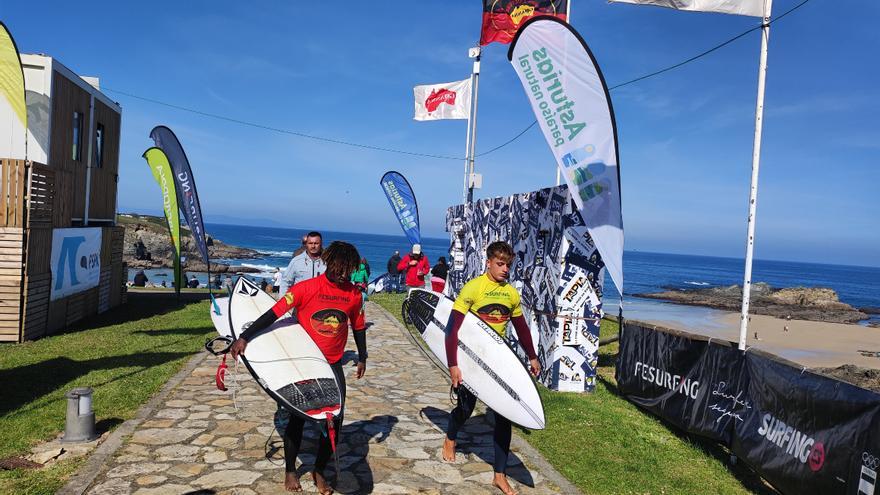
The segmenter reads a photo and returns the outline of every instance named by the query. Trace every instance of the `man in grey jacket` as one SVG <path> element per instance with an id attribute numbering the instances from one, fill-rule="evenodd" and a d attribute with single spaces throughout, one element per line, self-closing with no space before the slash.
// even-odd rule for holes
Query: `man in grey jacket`
<path id="1" fill-rule="evenodd" d="M 312 278 L 323 274 L 326 268 L 321 256 L 322 252 L 322 237 L 319 232 L 313 231 L 306 234 L 305 250 L 298 255 L 294 256 L 281 275 L 280 285 L 278 293 L 280 297 L 284 295 L 288 289 L 298 282 Z"/>

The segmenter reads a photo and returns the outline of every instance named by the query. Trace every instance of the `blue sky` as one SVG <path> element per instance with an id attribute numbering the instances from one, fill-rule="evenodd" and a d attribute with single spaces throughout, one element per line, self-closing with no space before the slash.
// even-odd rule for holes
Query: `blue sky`
<path id="1" fill-rule="evenodd" d="M 98 75 L 104 87 L 269 126 L 360 143 L 432 154 L 464 156 L 465 121 L 413 122 L 412 85 L 465 79 L 471 70 L 466 50 L 479 39 L 480 1 L 352 2 L 87 2 L 91 7 L 71 9 L 66 2 L 0 2 L 0 18 L 10 27 L 22 52 L 50 54 L 81 75 Z M 772 27 L 756 241 L 757 258 L 880 266 L 880 122 L 880 66 L 873 62 L 880 51 L 879 3 L 814 0 Z M 399 231 L 377 181 L 390 168 L 408 176 L 419 199 L 424 234 L 444 238 L 445 208 L 461 201 L 463 162 L 414 157 L 328 144 L 211 119 L 105 91 L 124 107 L 119 190 L 120 211 L 160 212 L 160 196 L 141 154 L 151 143 L 147 136 L 153 125 L 164 124 L 175 130 L 191 159 L 207 221 L 272 221 L 283 226 L 395 234 Z M 744 253 L 758 57 L 761 38 L 757 31 L 688 66 L 611 92 L 618 123 L 627 249 L 739 257 Z M 611 85 L 678 62 L 754 26 L 753 18 L 574 0 L 572 23 L 590 45 Z M 506 141 L 534 120 L 522 88 L 506 58 L 507 45 L 492 44 L 484 52 L 479 102 L 478 153 Z M 554 158 L 536 126 L 513 144 L 476 161 L 485 183 L 477 198 L 534 190 L 555 183 Z M 776 0 L 773 10 L 781 14 L 799 1 Z"/>

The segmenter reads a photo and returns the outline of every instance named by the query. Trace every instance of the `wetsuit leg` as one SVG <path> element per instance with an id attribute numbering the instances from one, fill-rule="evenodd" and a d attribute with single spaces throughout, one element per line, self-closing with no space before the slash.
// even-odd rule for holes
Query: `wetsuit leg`
<path id="1" fill-rule="evenodd" d="M 285 465 L 285 471 L 291 473 L 296 472 L 296 461 L 298 454 L 300 448 L 305 420 L 295 415 L 291 414 L 288 423 L 283 440 L 284 445 Z"/>
<path id="2" fill-rule="evenodd" d="M 342 360 L 330 365 L 339 384 L 342 401 L 340 413 L 334 420 L 334 426 L 336 433 L 336 445 L 339 446 L 341 437 L 341 430 L 343 422 L 345 401 L 346 397 L 346 384 Z M 322 474 L 332 454 L 332 448 L 329 437 L 322 435 L 319 440 L 319 445 L 315 463 L 315 471 Z"/>
<path id="3" fill-rule="evenodd" d="M 494 459 L 493 467 L 495 473 L 504 473 L 507 465 L 510 447 L 512 432 L 512 426 L 510 420 L 493 411 L 495 421 L 495 425 L 493 437 Z"/>
<path id="4" fill-rule="evenodd" d="M 463 386 L 459 386 L 457 390 L 458 396 L 458 401 L 457 406 L 451 411 L 447 434 L 449 440 L 455 441 L 459 430 L 465 422 L 472 414 L 476 404 L 476 397 Z"/>

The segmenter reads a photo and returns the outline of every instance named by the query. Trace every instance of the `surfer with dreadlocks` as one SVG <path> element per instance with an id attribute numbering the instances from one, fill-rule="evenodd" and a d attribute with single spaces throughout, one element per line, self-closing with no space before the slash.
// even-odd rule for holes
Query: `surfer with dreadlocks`
<path id="1" fill-rule="evenodd" d="M 462 385 L 462 373 L 457 364 L 458 332 L 467 313 L 472 310 L 487 324 L 503 337 L 506 333 L 507 322 L 512 322 L 517 334 L 518 340 L 530 361 L 530 371 L 536 376 L 541 370 L 534 348 L 529 328 L 521 310 L 519 293 L 508 281 L 510 266 L 515 257 L 514 251 L 508 243 L 499 241 L 490 244 L 487 249 L 487 268 L 484 274 L 466 283 L 455 301 L 446 332 L 445 348 L 453 388 L 457 390 L 458 401 L 450 416 L 447 435 L 442 448 L 443 459 L 450 463 L 455 460 L 456 437 L 460 428 L 473 412 L 477 398 Z M 494 461 L 494 475 L 493 484 L 506 495 L 516 494 L 507 479 L 505 472 L 509 455 L 512 430 L 511 421 L 494 411 L 495 423 L 493 439 Z"/>
<path id="2" fill-rule="evenodd" d="M 245 351 L 249 340 L 291 309 L 296 308 L 299 323 L 319 347 L 331 366 L 339 384 L 342 397 L 340 413 L 334 420 L 334 427 L 337 432 L 341 431 L 345 400 L 345 378 L 342 366 L 342 359 L 350 326 L 353 332 L 358 354 L 356 377 L 360 379 L 365 373 L 367 356 L 365 327 L 361 293 L 350 281 L 351 275 L 358 267 L 361 258 L 355 247 L 348 243 L 335 241 L 320 255 L 326 266 L 326 272 L 314 278 L 297 283 L 286 292 L 271 309 L 258 318 L 231 346 L 230 351 L 235 359 Z M 285 488 L 289 491 L 303 491 L 296 473 L 296 459 L 299 452 L 305 420 L 291 414 L 284 436 L 285 468 Z M 312 477 L 320 494 L 328 494 L 333 492 L 323 474 L 331 454 L 331 442 L 328 434 L 320 438 Z"/>

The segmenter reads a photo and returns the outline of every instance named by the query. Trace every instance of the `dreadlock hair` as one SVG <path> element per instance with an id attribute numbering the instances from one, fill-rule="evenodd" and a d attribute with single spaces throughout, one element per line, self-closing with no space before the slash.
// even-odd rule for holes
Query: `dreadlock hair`
<path id="1" fill-rule="evenodd" d="M 325 262 L 327 277 L 334 282 L 340 282 L 349 281 L 351 275 L 358 267 L 361 258 L 356 248 L 350 243 L 339 241 L 334 241 L 321 253 L 321 259 Z"/>
<path id="2" fill-rule="evenodd" d="M 487 248 L 486 255 L 487 253 L 487 261 L 495 257 L 507 261 L 511 261 L 516 256 L 511 246 L 507 242 L 501 241 L 497 241 L 490 244 Z"/>

